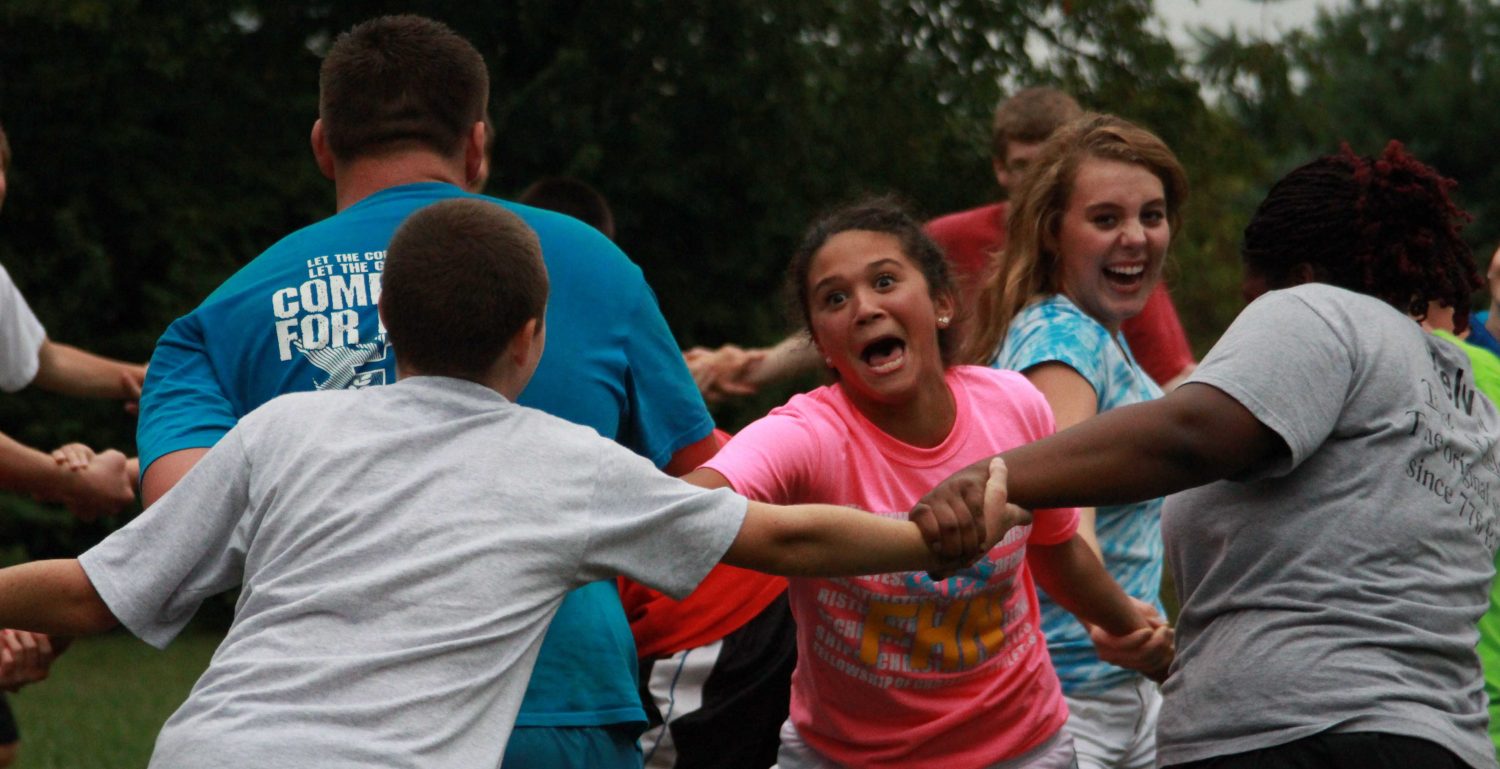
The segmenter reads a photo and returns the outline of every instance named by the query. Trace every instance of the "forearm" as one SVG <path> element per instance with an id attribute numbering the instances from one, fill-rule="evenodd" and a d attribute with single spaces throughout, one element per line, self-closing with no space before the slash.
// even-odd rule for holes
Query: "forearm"
<path id="1" fill-rule="evenodd" d="M 28 563 L 0 570 L 0 627 L 13 628 L 56 635 L 71 636 L 103 632 L 116 626 L 119 622 L 101 599 L 76 559 L 60 559 Z"/>
<path id="2" fill-rule="evenodd" d="M 1158 400 L 1114 409 L 1043 440 L 1001 454 L 1009 468 L 1009 501 L 1030 508 L 1121 504 L 1155 498 L 1231 476 L 1286 449 L 1283 441 L 1228 395 L 1208 385 L 1192 383 Z"/>
<path id="3" fill-rule="evenodd" d="M 0 490 L 28 494 L 41 501 L 54 502 L 60 500 L 77 483 L 73 472 L 61 466 L 48 454 L 24 445 L 0 432 Z"/>
<path id="4" fill-rule="evenodd" d="M 1086 623 L 1100 626 L 1112 635 L 1123 636 L 1148 626 L 1132 605 L 1128 597 L 1104 568 L 1101 562 L 1082 537 L 1075 534 L 1069 541 L 1056 545 L 1028 545 L 1028 561 L 1037 582 L 1055 602 Z"/>
<path id="5" fill-rule="evenodd" d="M 767 350 L 765 358 L 750 368 L 746 375 L 746 380 L 757 386 L 783 381 L 803 373 L 816 370 L 820 363 L 820 356 L 805 332 L 796 332 Z"/>
<path id="6" fill-rule="evenodd" d="M 903 571 L 952 569 L 954 563 L 939 557 L 929 548 L 916 524 L 904 520 L 885 518 L 849 508 L 827 505 L 778 506 L 751 501 L 739 535 L 723 559 L 725 563 L 768 573 L 789 576 L 814 576 L 833 577 Z"/>
<path id="7" fill-rule="evenodd" d="M 144 367 L 96 355 L 72 346 L 55 342 L 49 339 L 43 343 L 38 353 L 39 359 L 38 372 L 31 385 L 48 391 L 73 397 L 88 397 L 129 400 L 138 397 L 129 384 L 144 379 Z"/>

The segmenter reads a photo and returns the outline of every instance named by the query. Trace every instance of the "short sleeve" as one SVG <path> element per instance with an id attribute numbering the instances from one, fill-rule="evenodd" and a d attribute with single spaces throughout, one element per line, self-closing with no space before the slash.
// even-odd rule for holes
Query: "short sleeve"
<path id="1" fill-rule="evenodd" d="M 1302 298 L 1285 290 L 1264 294 L 1242 312 L 1187 381 L 1211 385 L 1240 403 L 1259 421 L 1281 437 L 1291 451 L 1290 458 L 1282 458 L 1237 480 L 1285 475 L 1300 464 L 1327 439 L 1337 425 L 1353 381 L 1354 363 L 1350 348 L 1325 318 Z"/>
<path id="2" fill-rule="evenodd" d="M 248 537 L 242 527 L 248 505 L 250 466 L 237 429 L 225 437 L 177 485 L 141 515 L 80 557 L 79 562 L 108 608 L 132 633 L 158 649 L 164 647 L 183 629 L 204 599 L 241 584 Z"/>
<path id="3" fill-rule="evenodd" d="M 1015 328 L 1007 338 L 995 363 L 995 367 L 1024 372 L 1033 367 L 1051 362 L 1061 363 L 1077 371 L 1091 386 L 1101 398 L 1107 392 L 1108 360 L 1105 347 L 1114 343 L 1107 330 L 1099 324 L 1076 310 L 1064 309 L 1054 302 L 1022 311 L 1029 321 Z"/>
<path id="4" fill-rule="evenodd" d="M 1003 379 L 1010 394 L 1009 401 L 1022 417 L 1017 422 L 1027 430 L 1026 439 L 1028 443 L 1048 437 L 1056 432 L 1055 418 L 1043 394 L 1025 377 L 1015 372 L 1002 371 L 997 373 L 1007 376 Z M 1067 541 L 1073 537 L 1079 524 L 1079 515 L 1077 507 L 1034 509 L 1031 533 L 1028 538 L 1029 543 L 1041 545 L 1056 545 Z"/>
<path id="5" fill-rule="evenodd" d="M 4 268 L 0 266 L 0 388 L 7 392 L 16 392 L 26 387 L 35 378 L 39 364 L 39 351 L 45 339 L 45 330 Z"/>
<path id="6" fill-rule="evenodd" d="M 156 460 L 167 454 L 183 449 L 211 447 L 237 423 L 238 416 L 216 375 L 206 350 L 200 326 L 193 314 L 175 320 L 160 339 L 150 361 L 140 403 L 137 439 L 142 474 Z"/>
<path id="7" fill-rule="evenodd" d="M 823 499 L 812 492 L 811 487 L 818 477 L 818 468 L 837 466 L 823 462 L 816 432 L 805 415 L 782 407 L 745 427 L 718 451 L 704 466 L 723 475 L 735 490 L 751 499 L 772 504 L 788 505 Z"/>
<path id="8" fill-rule="evenodd" d="M 625 343 L 627 372 L 626 389 L 629 417 L 627 432 L 621 441 L 659 467 L 664 467 L 677 451 L 708 436 L 714 428 L 713 420 L 683 360 L 682 354 L 662 315 L 654 294 L 642 279 L 640 297 L 632 317 Z"/>
<path id="9" fill-rule="evenodd" d="M 739 533 L 747 508 L 746 499 L 727 489 L 706 490 L 664 475 L 647 460 L 618 446 L 608 446 L 600 463 L 589 508 L 588 542 L 580 569 L 580 582 L 584 583 L 622 575 L 679 599 L 685 598 L 720 560 Z"/>

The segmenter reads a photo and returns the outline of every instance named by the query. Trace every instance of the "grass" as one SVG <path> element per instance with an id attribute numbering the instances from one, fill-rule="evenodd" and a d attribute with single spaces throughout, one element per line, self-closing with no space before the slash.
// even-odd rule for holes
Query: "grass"
<path id="1" fill-rule="evenodd" d="M 122 631 L 80 640 L 54 664 L 50 678 L 9 697 L 22 734 L 18 769 L 130 769 L 146 766 L 159 728 L 181 703 L 207 664 L 222 635 L 211 630 L 191 627 L 161 652 Z"/>

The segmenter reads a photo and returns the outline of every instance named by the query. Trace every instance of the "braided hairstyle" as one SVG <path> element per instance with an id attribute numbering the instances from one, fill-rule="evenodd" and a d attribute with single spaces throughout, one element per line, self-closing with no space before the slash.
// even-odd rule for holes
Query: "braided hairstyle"
<path id="1" fill-rule="evenodd" d="M 1482 285 L 1469 248 L 1459 235 L 1463 224 L 1471 218 L 1452 201 L 1448 192 L 1457 184 L 1415 158 L 1393 139 L 1379 157 L 1357 156 L 1345 143 L 1338 154 L 1322 157 L 1291 171 L 1273 186 L 1245 229 L 1241 253 L 1247 277 L 1263 278 L 1268 288 L 1283 288 L 1313 279 L 1376 297 L 1413 318 L 1424 319 L 1430 301 L 1453 308 L 1458 332 L 1467 328 L 1471 294 Z"/>

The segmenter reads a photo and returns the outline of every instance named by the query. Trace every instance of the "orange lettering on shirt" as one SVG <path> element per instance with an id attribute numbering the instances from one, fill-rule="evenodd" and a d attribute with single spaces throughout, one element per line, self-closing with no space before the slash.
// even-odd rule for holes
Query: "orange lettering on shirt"
<path id="1" fill-rule="evenodd" d="M 976 664 L 981 660 L 980 649 L 985 651 L 984 657 L 992 656 L 998 653 L 1006 636 L 1003 627 L 1004 612 L 1002 594 L 980 595 L 973 600 L 965 617 L 961 637 L 973 639 L 975 643 L 975 660 L 964 659 L 964 665 Z"/>
<path id="2" fill-rule="evenodd" d="M 874 667 L 878 661 L 880 637 L 885 636 L 899 636 L 903 634 L 899 628 L 890 622 L 891 619 L 908 619 L 916 615 L 917 607 L 912 604 L 902 604 L 871 600 L 869 604 L 861 640 L 859 657 L 862 663 Z"/>
<path id="3" fill-rule="evenodd" d="M 925 602 L 920 605 L 911 653 L 913 670 L 929 670 L 932 655 L 939 650 L 942 657 L 941 669 L 946 672 L 958 669 L 965 655 L 958 629 L 971 601 L 966 599 L 949 603 L 940 621 L 937 617 L 937 605 L 931 602 Z"/>

